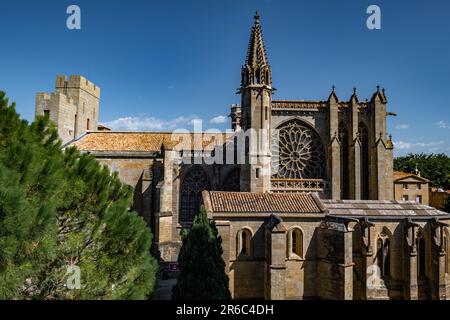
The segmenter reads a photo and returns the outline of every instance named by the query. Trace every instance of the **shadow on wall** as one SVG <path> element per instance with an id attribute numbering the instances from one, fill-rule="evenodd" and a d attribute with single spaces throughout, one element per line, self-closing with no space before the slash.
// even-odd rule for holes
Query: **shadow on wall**
<path id="1" fill-rule="evenodd" d="M 237 256 L 235 261 L 230 264 L 230 274 L 233 274 L 233 283 L 234 299 L 264 299 L 265 286 L 265 257 L 264 238 L 265 224 L 262 224 L 259 229 L 255 232 L 251 238 L 250 245 L 251 251 L 249 255 L 245 254 L 241 250 Z M 236 248 L 239 248 L 239 239 L 234 239 L 236 242 Z"/>

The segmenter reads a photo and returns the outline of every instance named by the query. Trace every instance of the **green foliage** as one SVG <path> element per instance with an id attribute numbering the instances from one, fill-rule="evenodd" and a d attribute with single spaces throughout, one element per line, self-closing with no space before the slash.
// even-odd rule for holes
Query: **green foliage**
<path id="1" fill-rule="evenodd" d="M 0 92 L 0 299 L 14 299 L 33 294 L 36 290 L 36 281 L 37 275 L 47 268 L 47 261 L 53 254 L 56 243 L 56 218 L 57 190 L 62 177 L 62 158 L 59 141 L 54 127 L 48 124 L 48 119 L 40 118 L 31 126 L 25 121 L 20 119 L 15 110 L 15 104 L 9 105 L 4 92 Z"/>
<path id="2" fill-rule="evenodd" d="M 129 211 L 132 201 L 132 188 L 121 183 L 116 174 L 111 174 L 107 168 L 101 166 L 92 156 L 81 154 L 73 147 L 62 152 L 56 129 L 46 117 L 39 118 L 31 125 L 18 117 L 13 105 L 9 106 L 4 93 L 0 92 L 0 299 L 38 298 L 43 299 L 142 299 L 150 296 L 155 286 L 156 261 L 150 256 L 151 234 L 142 218 Z M 79 266 L 81 273 L 81 290 L 69 290 L 65 285 L 68 278 L 67 267 L 71 265 Z"/>
<path id="3" fill-rule="evenodd" d="M 442 188 L 446 190 L 450 190 L 450 157 L 444 154 L 425 154 L 408 154 L 407 156 L 399 157 L 394 160 L 394 170 L 401 171 L 410 173 L 414 173 L 416 168 L 421 172 L 421 176 L 430 180 L 430 186 L 435 187 Z"/>
<path id="4" fill-rule="evenodd" d="M 77 299 L 141 299 L 147 297 L 152 293 L 155 284 L 156 262 L 149 254 L 151 243 L 151 233 L 144 220 L 128 210 L 132 202 L 132 188 L 122 184 L 115 173 L 111 175 L 107 168 L 102 166 L 90 155 L 81 155 L 74 147 L 65 150 L 65 176 L 66 186 L 61 193 L 63 200 L 57 208 L 58 232 L 58 245 L 57 256 L 45 276 L 46 284 L 40 298 Z M 68 290 L 63 286 L 67 279 L 65 272 L 68 264 L 78 265 L 81 272 L 81 290 Z"/>
<path id="5" fill-rule="evenodd" d="M 195 218 L 190 230 L 183 234 L 183 242 L 178 259 L 180 272 L 177 278 L 177 283 L 173 290 L 173 299 L 178 300 L 227 300 L 232 298 L 228 286 L 228 277 L 225 272 L 225 264 L 222 258 L 223 251 L 221 245 L 221 240 L 214 222 L 208 220 L 205 209 L 202 207 L 199 214 Z"/>

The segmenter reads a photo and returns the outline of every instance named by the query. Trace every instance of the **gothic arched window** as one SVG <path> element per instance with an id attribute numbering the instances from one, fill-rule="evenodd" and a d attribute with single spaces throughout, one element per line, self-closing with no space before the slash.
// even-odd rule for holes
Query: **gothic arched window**
<path id="1" fill-rule="evenodd" d="M 366 125 L 360 122 L 359 127 L 359 135 L 361 143 L 361 149 L 360 153 L 361 157 L 360 161 L 361 169 L 361 198 L 365 200 L 369 199 L 369 143 L 368 130 Z"/>
<path id="2" fill-rule="evenodd" d="M 288 258 L 292 256 L 300 258 L 303 258 L 303 233 L 301 229 L 299 228 L 293 228 L 289 233 L 287 238 L 288 244 L 287 243 L 288 251 Z"/>
<path id="3" fill-rule="evenodd" d="M 298 179 L 323 179 L 325 170 L 325 151 L 321 140 L 317 133 L 306 125 L 301 120 L 294 119 L 280 126 L 273 137 L 272 146 L 273 150 L 272 175 L 275 178 Z"/>
<path id="4" fill-rule="evenodd" d="M 193 166 L 187 173 L 183 178 L 181 183 L 180 202 L 180 222 L 188 223 L 192 222 L 195 216 L 199 212 L 201 201 L 201 192 L 204 190 L 209 190 L 210 188 L 209 180 L 204 170 L 199 166 Z"/>
<path id="5" fill-rule="evenodd" d="M 379 237 L 377 241 L 377 250 L 376 261 L 381 273 L 381 277 L 384 278 L 388 276 L 390 276 L 390 242 L 389 238 L 386 233 L 382 232 Z"/>
<path id="6" fill-rule="evenodd" d="M 252 240 L 252 234 L 250 230 L 245 228 L 245 229 L 240 230 L 237 235 L 238 237 L 238 255 L 242 255 L 248 257 L 252 255 L 252 248 L 251 244 Z"/>
<path id="7" fill-rule="evenodd" d="M 349 137 L 347 128 L 344 123 L 340 123 L 339 126 L 340 153 L 341 178 L 341 199 L 349 199 L 349 179 L 348 181 L 349 173 L 348 166 L 349 144 Z"/>
<path id="8" fill-rule="evenodd" d="M 235 168 L 227 175 L 223 182 L 222 186 L 222 190 L 225 191 L 240 191 L 240 172 L 239 168 Z"/>
<path id="9" fill-rule="evenodd" d="M 417 264 L 418 276 L 423 277 L 426 275 L 426 244 L 424 236 L 422 232 L 420 231 L 417 236 Z"/>

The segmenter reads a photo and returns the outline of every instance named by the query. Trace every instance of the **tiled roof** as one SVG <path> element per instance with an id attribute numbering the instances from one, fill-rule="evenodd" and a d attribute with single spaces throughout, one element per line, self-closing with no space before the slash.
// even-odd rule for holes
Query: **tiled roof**
<path id="1" fill-rule="evenodd" d="M 421 177 L 412 173 L 407 173 L 398 171 L 394 171 L 393 174 L 393 180 L 395 181 L 403 179 L 410 177 L 426 182 L 430 181 L 428 179 Z"/>
<path id="2" fill-rule="evenodd" d="M 226 134 L 200 133 L 196 134 L 190 133 L 154 132 L 88 132 L 77 140 L 70 142 L 67 146 L 76 146 L 80 151 L 105 152 L 156 152 L 160 151 L 162 143 L 165 141 L 180 142 L 178 146 L 183 150 L 192 149 L 199 149 L 192 147 L 202 144 L 202 148 L 210 150 L 215 144 L 224 143 L 226 139 Z M 217 141 L 217 136 L 221 137 L 222 141 Z"/>
<path id="3" fill-rule="evenodd" d="M 205 205 L 210 205 L 210 211 L 217 213 L 323 213 L 318 203 L 318 197 L 316 201 L 315 195 L 304 193 L 291 194 L 271 193 L 228 192 L 216 191 L 203 192 Z M 209 200 L 204 198 L 209 196 Z"/>
<path id="4" fill-rule="evenodd" d="M 443 216 L 447 215 L 450 219 L 450 214 L 425 205 L 421 205 L 410 202 L 390 200 L 322 200 L 323 205 L 328 209 L 330 215 L 351 216 L 389 216 L 393 217 L 410 216 Z"/>

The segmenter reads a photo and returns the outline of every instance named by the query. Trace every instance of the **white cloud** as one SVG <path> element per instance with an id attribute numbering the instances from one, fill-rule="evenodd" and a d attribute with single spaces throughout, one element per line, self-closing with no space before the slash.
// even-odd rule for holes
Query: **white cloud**
<path id="1" fill-rule="evenodd" d="M 188 126 L 198 125 L 202 120 L 195 116 L 182 116 L 169 120 L 165 120 L 154 117 L 125 117 L 110 121 L 105 124 L 110 127 L 116 131 L 162 131 L 171 130 Z"/>
<path id="2" fill-rule="evenodd" d="M 440 120 L 442 121 L 439 121 L 435 124 L 439 127 L 437 128 L 446 129 L 450 129 L 450 124 L 447 123 L 447 122 Z"/>
<path id="3" fill-rule="evenodd" d="M 435 149 L 444 144 L 445 144 L 445 141 L 424 142 L 410 143 L 412 142 L 396 141 L 398 142 L 394 142 L 394 144 L 395 148 L 399 149 L 406 150 L 421 148 L 431 148 Z"/>
<path id="4" fill-rule="evenodd" d="M 210 122 L 214 124 L 219 124 L 226 123 L 227 119 L 227 116 L 219 115 L 221 116 L 217 116 L 211 119 Z"/>
<path id="5" fill-rule="evenodd" d="M 395 128 L 399 130 L 405 130 L 409 128 L 410 126 L 407 124 L 399 124 L 398 126 L 397 124 Z"/>

